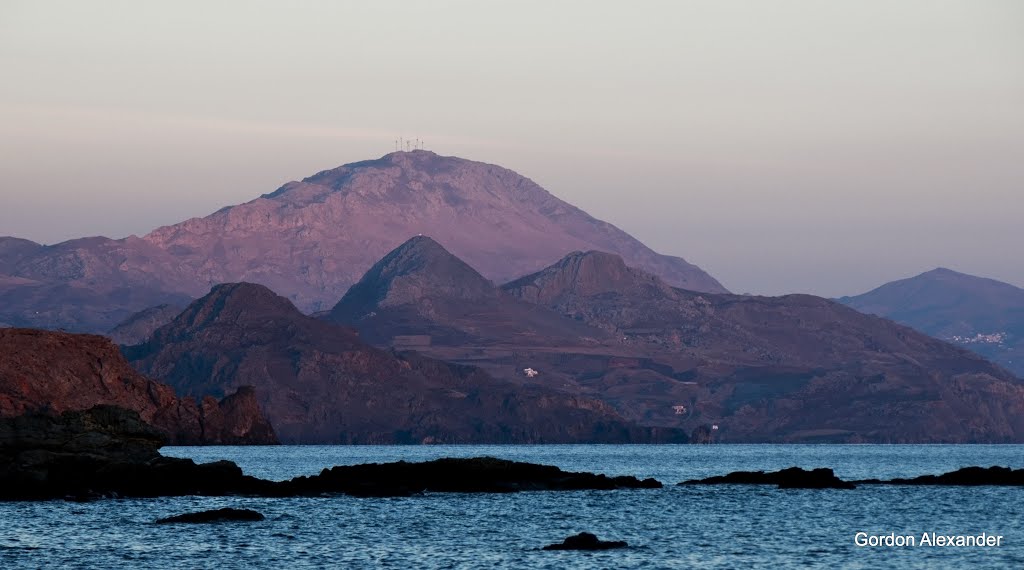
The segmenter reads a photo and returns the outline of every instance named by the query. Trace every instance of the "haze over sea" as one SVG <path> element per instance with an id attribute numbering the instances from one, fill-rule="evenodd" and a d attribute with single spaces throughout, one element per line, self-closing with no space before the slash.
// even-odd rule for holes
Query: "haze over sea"
<path id="1" fill-rule="evenodd" d="M 79 503 L 55 501 L 0 504 L 0 567 L 5 568 L 246 568 L 251 567 L 338 568 L 780 568 L 796 566 L 830 568 L 935 568 L 950 567 L 1019 568 L 1024 566 L 1024 502 L 1019 488 L 863 486 L 855 490 L 786 490 L 754 486 L 675 486 L 679 481 L 741 470 L 773 470 L 792 466 L 833 468 L 841 479 L 885 478 L 947 472 L 967 465 L 1024 467 L 1024 445 L 474 445 L 470 446 L 355 446 L 169 447 L 162 453 L 204 461 L 227 459 L 237 462 L 247 474 L 278 480 L 315 473 L 332 465 L 486 455 L 555 465 L 568 470 L 655 477 L 666 485 L 664 489 L 628 491 L 532 492 L 509 494 L 428 494 L 406 498 L 337 497 L 273 499 L 188 497 Z M 853 537 L 859 530 L 873 534 L 1002 534 L 1000 548 L 872 548 L 855 546 Z M 226 506 L 255 509 L 267 516 L 264 522 L 205 525 L 154 525 L 158 517 Z M 603 539 L 626 540 L 631 548 L 593 553 L 541 551 L 541 547 L 582 531 L 593 532 Z"/>

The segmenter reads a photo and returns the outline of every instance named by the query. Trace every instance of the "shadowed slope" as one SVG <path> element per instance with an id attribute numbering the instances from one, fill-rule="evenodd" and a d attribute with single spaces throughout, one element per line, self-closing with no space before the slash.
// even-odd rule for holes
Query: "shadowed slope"
<path id="1" fill-rule="evenodd" d="M 124 349 L 133 363 L 149 373 L 159 375 L 187 394 L 218 394 L 242 383 L 256 385 L 263 405 L 283 441 L 294 443 L 349 443 L 650 441 L 663 436 L 628 424 L 601 402 L 538 388 L 519 389 L 493 379 L 478 369 L 447 364 L 413 354 L 399 355 L 369 347 L 352 330 L 302 315 L 288 300 L 259 285 L 242 283 L 218 286 L 153 335 L 145 344 Z"/>

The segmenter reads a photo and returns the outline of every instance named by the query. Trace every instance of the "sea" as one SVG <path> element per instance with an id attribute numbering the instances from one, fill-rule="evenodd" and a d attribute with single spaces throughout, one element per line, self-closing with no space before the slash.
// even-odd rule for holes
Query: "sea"
<path id="1" fill-rule="evenodd" d="M 203 462 L 224 459 L 238 463 L 247 474 L 274 480 L 314 474 L 332 465 L 486 456 L 553 465 L 569 470 L 655 478 L 665 484 L 664 489 L 486 494 L 429 493 L 405 498 L 334 497 L 275 499 L 236 497 L 198 497 L 104 500 L 87 503 L 57 501 L 0 503 L 0 568 L 152 568 L 156 569 L 307 568 L 481 569 L 668 568 L 776 569 L 781 568 L 1024 568 L 1024 488 L 864 486 L 854 490 L 782 490 L 765 486 L 676 486 L 676 482 L 742 470 L 831 467 L 843 479 L 904 477 L 940 473 L 971 465 L 1024 468 L 1024 445 L 463 445 L 459 446 L 339 446 L 167 447 L 161 453 Z M 252 508 L 267 516 L 263 522 L 156 525 L 156 518 L 220 507 Z M 544 551 L 542 547 L 586 530 L 605 540 L 627 541 L 629 548 L 596 552 Z M 924 534 L 947 536 L 972 535 L 1002 536 L 999 546 L 969 547 L 920 545 Z M 858 533 L 863 537 L 914 536 L 916 546 L 859 546 Z"/>

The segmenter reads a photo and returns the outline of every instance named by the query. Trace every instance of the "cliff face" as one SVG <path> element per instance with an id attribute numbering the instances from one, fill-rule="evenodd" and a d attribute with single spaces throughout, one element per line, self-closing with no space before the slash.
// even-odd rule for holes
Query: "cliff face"
<path id="1" fill-rule="evenodd" d="M 725 292 L 716 280 L 684 259 L 657 254 L 626 233 L 557 198 L 527 178 L 501 167 L 422 151 L 392 153 L 377 160 L 355 163 L 324 171 L 249 202 L 158 229 L 145 236 L 121 239 L 85 238 L 48 246 L 11 238 L 0 238 L 0 293 L 9 303 L 0 309 L 0 321 L 22 326 L 105 332 L 138 310 L 164 303 L 183 305 L 220 283 L 245 281 L 263 284 L 287 297 L 305 312 L 328 309 L 383 255 L 416 234 L 429 234 L 492 281 L 503 281 L 541 268 L 574 250 L 598 249 L 618 253 L 631 263 L 661 276 L 670 284 L 698 291 Z"/>
<path id="2" fill-rule="evenodd" d="M 654 431 L 633 426 L 600 401 L 534 387 L 522 388 L 496 380 L 476 368 L 452 365 L 412 354 L 400 354 L 379 350 L 365 344 L 353 330 L 302 315 L 290 302 L 262 286 L 242 283 L 218 286 L 153 335 L 146 343 L 124 349 L 131 361 L 143 371 L 167 380 L 182 393 L 200 396 L 223 394 L 243 384 L 255 385 L 260 402 L 283 441 L 290 443 L 319 443 L 622 442 L 685 438 L 671 430 Z"/>
<path id="3" fill-rule="evenodd" d="M 276 444 L 274 431 L 261 413 L 252 388 L 241 389 L 219 402 L 212 397 L 200 399 L 178 398 L 172 388 L 144 377 L 130 366 L 113 343 L 105 337 L 26 329 L 2 329 L 0 333 L 0 417 L 12 417 L 31 412 L 59 413 L 88 409 L 98 405 L 112 405 L 137 412 L 141 418 L 165 434 L 172 444 Z"/>

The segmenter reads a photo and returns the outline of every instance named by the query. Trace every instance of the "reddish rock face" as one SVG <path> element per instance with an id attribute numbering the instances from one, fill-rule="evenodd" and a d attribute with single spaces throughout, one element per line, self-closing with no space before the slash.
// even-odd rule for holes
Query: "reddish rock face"
<path id="1" fill-rule="evenodd" d="M 210 398 L 197 403 L 193 398 L 178 399 L 172 388 L 144 377 L 132 368 L 110 340 L 99 336 L 24 329 L 1 329 L 0 334 L 0 417 L 12 417 L 39 411 L 58 414 L 68 411 L 86 410 L 97 405 L 113 405 L 137 412 L 141 418 L 163 432 L 172 444 L 276 444 L 274 431 L 261 413 L 253 389 L 243 388 L 221 401 Z"/>
<path id="2" fill-rule="evenodd" d="M 617 228 L 563 202 L 527 178 L 497 166 L 421 151 L 391 153 L 379 159 L 345 165 L 287 185 L 256 200 L 156 230 L 141 238 L 86 238 L 46 247 L 22 240 L 0 238 L 0 293 L 9 303 L 0 309 L 0 321 L 17 325 L 105 332 L 134 312 L 162 303 L 180 304 L 205 294 L 213 284 L 244 281 L 260 283 L 286 296 L 306 313 L 329 309 L 377 260 L 412 236 L 427 233 L 490 279 L 500 282 L 540 269 L 572 251 L 595 249 L 617 253 L 629 263 L 657 274 L 673 285 L 699 291 L 725 292 L 717 280 L 680 258 L 660 255 Z"/>

